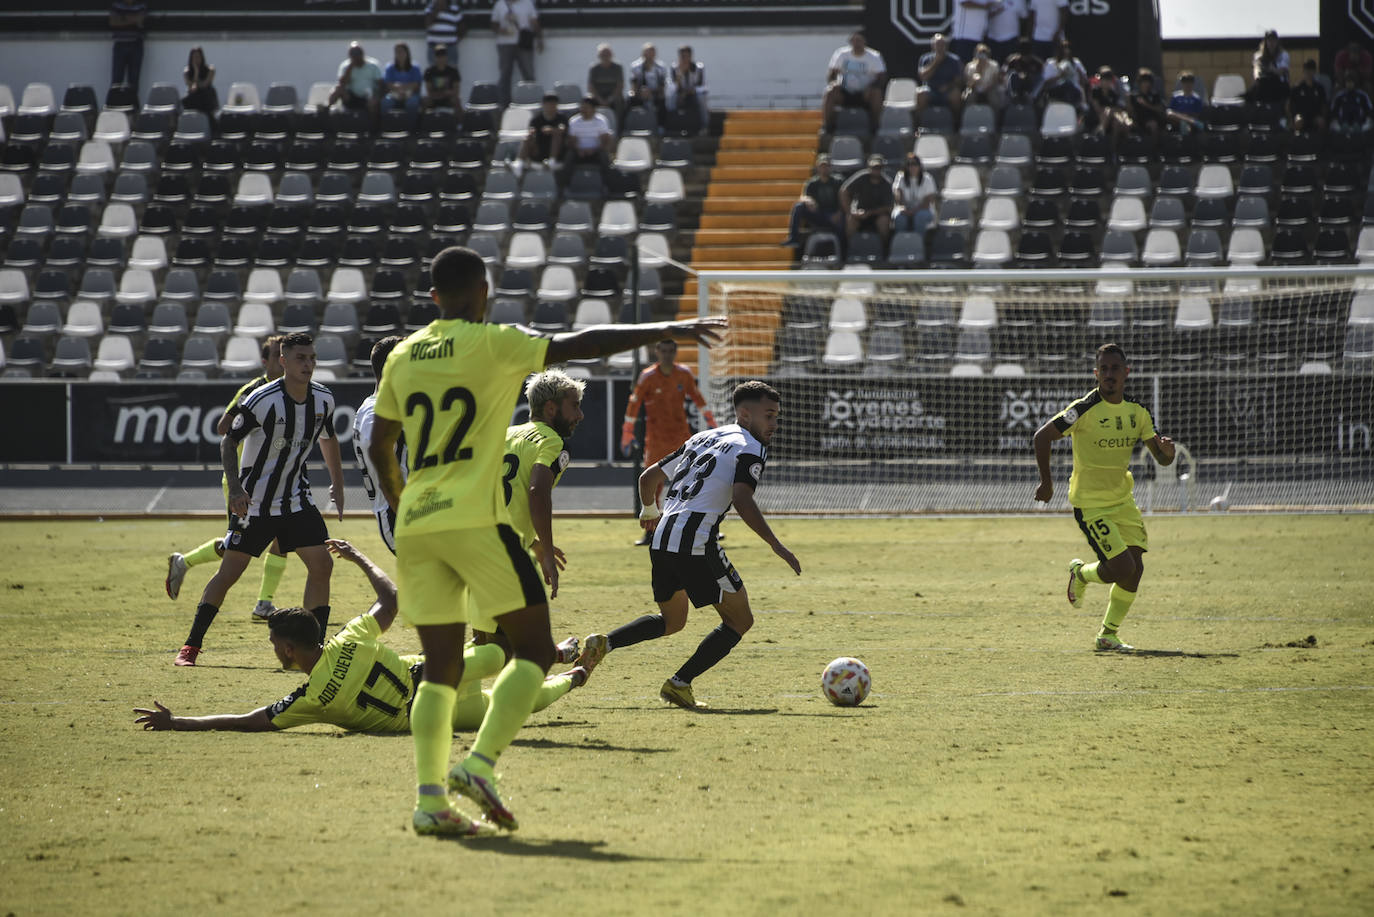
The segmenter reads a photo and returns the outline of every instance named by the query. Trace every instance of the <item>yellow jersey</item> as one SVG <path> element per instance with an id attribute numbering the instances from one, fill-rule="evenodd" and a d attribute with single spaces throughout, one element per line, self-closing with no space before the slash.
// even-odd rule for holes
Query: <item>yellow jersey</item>
<path id="1" fill-rule="evenodd" d="M 499 484 L 505 450 L 504 435 L 525 377 L 544 368 L 549 340 L 529 335 L 511 326 L 473 323 L 459 319 L 439 319 L 399 343 L 386 361 L 375 403 L 375 415 L 402 423 L 411 465 L 397 510 L 396 537 L 510 522 Z"/>
<path id="2" fill-rule="evenodd" d="M 537 465 L 547 466 L 553 472 L 555 487 L 570 462 L 562 437 L 550 426 L 542 422 L 530 422 L 510 427 L 506 431 L 504 467 L 501 483 L 501 496 L 509 511 L 512 525 L 527 550 L 536 539 L 536 533 L 533 526 L 528 497 L 533 468 Z"/>
<path id="3" fill-rule="evenodd" d="M 1051 420 L 1058 432 L 1072 437 L 1073 468 L 1070 479 L 1068 499 L 1071 505 L 1080 508 L 1097 508 L 1117 505 L 1133 498 L 1133 476 L 1128 467 L 1137 444 L 1153 439 L 1156 435 L 1149 411 L 1138 403 L 1123 399 L 1119 404 L 1109 404 L 1096 389 L 1071 404 Z"/>

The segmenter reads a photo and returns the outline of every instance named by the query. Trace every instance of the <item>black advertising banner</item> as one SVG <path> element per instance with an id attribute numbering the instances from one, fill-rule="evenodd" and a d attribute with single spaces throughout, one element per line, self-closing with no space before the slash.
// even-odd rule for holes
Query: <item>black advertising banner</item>
<path id="1" fill-rule="evenodd" d="M 1371 452 L 1371 431 L 1374 427 L 1374 404 L 1369 377 L 1334 376 L 1248 377 L 1205 386 L 1179 378 L 1161 377 L 1161 426 L 1170 436 L 1184 443 L 1198 456 L 1256 456 L 1298 454 L 1340 455 Z"/>
<path id="2" fill-rule="evenodd" d="M 0 462 L 11 463 L 61 463 L 67 460 L 67 385 L 12 384 L 0 387 L 0 402 L 4 407 L 7 431 L 0 439 Z"/>
<path id="3" fill-rule="evenodd" d="M 1161 56 L 1158 13 L 1155 3 L 1136 0 L 1069 0 L 1064 33 L 1073 42 L 1074 51 L 1091 73 L 1101 64 L 1111 64 L 1118 74 L 1133 74 L 1139 66 L 1149 66 L 1158 72 L 1161 68 Z M 931 38 L 938 32 L 949 34 L 956 0 L 865 0 L 865 30 L 868 44 L 883 53 L 890 75 L 915 78 L 919 57 L 930 50 Z"/>

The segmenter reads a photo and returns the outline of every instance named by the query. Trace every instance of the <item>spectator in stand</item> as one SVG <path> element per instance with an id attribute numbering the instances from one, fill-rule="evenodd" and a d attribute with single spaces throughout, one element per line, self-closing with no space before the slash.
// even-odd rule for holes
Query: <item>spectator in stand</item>
<path id="1" fill-rule="evenodd" d="M 519 66 L 522 80 L 531 81 L 536 79 L 534 62 L 536 50 L 542 53 L 544 46 L 542 28 L 533 0 L 496 0 L 492 8 L 491 22 L 496 34 L 495 40 L 499 67 L 499 97 L 502 108 L 510 103 L 513 68 Z"/>
<path id="2" fill-rule="evenodd" d="M 1248 101 L 1262 105 L 1283 106 L 1289 92 L 1290 70 L 1290 57 L 1283 48 L 1276 31 L 1270 29 L 1265 34 L 1253 58 L 1253 82 L 1246 94 Z"/>
<path id="3" fill-rule="evenodd" d="M 987 34 L 987 42 L 991 50 L 993 58 L 1001 65 L 1005 65 L 1007 60 L 1016 49 L 1022 33 L 1022 21 L 1028 17 L 1027 0 L 1004 0 L 993 6 L 989 15 Z"/>
<path id="4" fill-rule="evenodd" d="M 544 93 L 540 110 L 533 115 L 529 124 L 529 132 L 522 145 L 520 153 L 520 162 L 525 166 L 540 162 L 552 168 L 560 167 L 567 135 L 569 119 L 558 110 L 559 97 L 555 92 Z"/>
<path id="5" fill-rule="evenodd" d="M 1302 80 L 1292 87 L 1288 101 L 1291 126 L 1295 133 L 1324 132 L 1326 127 L 1327 97 L 1325 88 L 1316 81 L 1317 63 L 1313 58 L 1304 63 Z"/>
<path id="6" fill-rule="evenodd" d="M 678 113 L 682 120 L 684 130 L 690 121 L 692 112 L 696 112 L 700 132 L 706 133 L 709 127 L 708 89 L 703 64 L 693 59 L 693 49 L 686 44 L 678 48 L 677 62 L 669 71 L 667 106 Z"/>
<path id="7" fill-rule="evenodd" d="M 1344 73 L 1343 88 L 1336 93 L 1331 105 L 1331 126 L 1332 130 L 1348 136 L 1354 136 L 1368 133 L 1374 125 L 1374 107 L 1368 94 L 1358 86 L 1358 71 L 1354 68 L 1347 68 Z"/>
<path id="8" fill-rule="evenodd" d="M 1069 0 L 1029 0 L 1032 20 L 1031 38 L 1035 54 L 1043 60 L 1054 54 L 1059 42 L 1065 35 L 1065 26 L 1068 14 Z"/>
<path id="9" fill-rule="evenodd" d="M 1343 85 L 1345 70 L 1356 69 L 1359 87 L 1368 91 L 1374 74 L 1374 56 L 1356 40 L 1351 40 L 1343 49 L 1336 54 L 1333 64 L 1333 75 L 1337 85 Z"/>
<path id="10" fill-rule="evenodd" d="M 1018 46 L 1018 50 L 1009 56 L 1002 69 L 1005 81 L 1007 101 L 1016 104 L 1030 104 L 1040 89 L 1046 64 L 1034 53 L 1031 42 L 1027 39 L 1022 39 Z"/>
<path id="11" fill-rule="evenodd" d="M 1156 90 L 1154 74 L 1150 69 L 1142 67 L 1138 71 L 1134 90 L 1130 93 L 1128 110 L 1136 133 L 1156 137 L 1164 130 L 1167 119 L 1165 104 L 1160 93 Z"/>
<path id="12" fill-rule="evenodd" d="M 914 152 L 906 155 L 904 170 L 897 175 L 892 184 L 894 202 L 892 212 L 893 230 L 897 232 L 912 231 L 924 234 L 937 220 L 936 202 L 939 194 L 934 179 L 924 169 L 920 159 Z"/>
<path id="13" fill-rule="evenodd" d="M 661 124 L 666 113 L 666 105 L 665 101 L 668 78 L 667 68 L 657 60 L 655 45 L 646 42 L 641 48 L 641 56 L 631 63 L 630 90 L 632 104 L 651 106 L 656 110 L 657 120 Z"/>
<path id="14" fill-rule="evenodd" d="M 568 176 L 579 165 L 596 165 L 604 175 L 609 169 L 615 135 L 606 117 L 597 111 L 595 100 L 587 95 L 580 101 L 579 112 L 568 120 L 566 130 L 569 141 L 565 160 Z"/>
<path id="15" fill-rule="evenodd" d="M 993 58 L 988 44 L 979 43 L 975 48 L 973 57 L 966 66 L 964 72 L 964 82 L 966 86 L 963 97 L 964 104 L 985 104 L 999 110 L 1005 105 L 1005 94 L 1000 66 Z"/>
<path id="16" fill-rule="evenodd" d="M 857 172 L 844 182 L 840 190 L 841 205 L 846 215 L 846 239 L 852 239 L 856 233 L 867 230 L 875 231 L 883 240 L 885 245 L 891 231 L 893 200 L 892 185 L 883 173 L 885 161 L 881 154 L 868 156 L 867 169 Z"/>
<path id="17" fill-rule="evenodd" d="M 387 67 L 384 73 L 385 93 L 381 101 L 381 108 L 386 111 L 402 108 L 413 115 L 420 109 L 423 75 L 419 67 L 413 63 L 409 47 L 406 43 L 397 43 L 394 48 L 394 60 Z"/>
<path id="18" fill-rule="evenodd" d="M 597 48 L 597 62 L 590 67 L 587 79 L 587 92 L 596 102 L 597 106 L 611 109 L 615 113 L 618 123 L 623 121 L 625 106 L 625 78 L 623 65 L 614 61 L 611 45 L 602 43 Z"/>
<path id="19" fill-rule="evenodd" d="M 202 46 L 195 46 L 189 52 L 187 65 L 183 72 L 188 94 L 181 100 L 183 109 L 201 111 L 212 118 L 220 106 L 214 84 L 215 68 L 207 63 Z"/>
<path id="20" fill-rule="evenodd" d="M 918 75 L 921 82 L 917 97 L 918 111 L 927 107 L 943 107 L 952 109 L 957 116 L 961 100 L 963 61 L 956 55 L 949 51 L 946 36 L 942 33 L 936 33 L 933 37 L 930 51 L 923 55 L 918 61 Z"/>
<path id="21" fill-rule="evenodd" d="M 1205 103 L 1201 95 L 1196 92 L 1196 79 L 1193 73 L 1187 70 L 1180 72 L 1178 79 L 1179 88 L 1172 95 L 1168 105 L 1169 120 L 1183 132 L 1203 128 L 1201 117 L 1205 107 Z"/>
<path id="22" fill-rule="evenodd" d="M 886 77 L 886 65 L 881 53 L 867 47 L 865 33 L 857 29 L 850 37 L 848 45 L 838 48 L 831 56 L 828 67 L 827 84 L 822 107 L 824 125 L 831 125 L 835 110 L 840 107 L 863 108 L 869 112 L 871 124 L 875 129 L 880 121 Z"/>
<path id="23" fill-rule="evenodd" d="M 789 234 L 782 244 L 791 247 L 801 247 L 801 229 L 803 224 L 821 230 L 834 232 L 838 238 L 844 232 L 844 217 L 840 199 L 841 181 L 833 175 L 831 161 L 828 155 L 822 153 L 816 157 L 813 176 L 808 180 L 798 201 L 793 205 L 789 221 Z"/>
<path id="24" fill-rule="evenodd" d="M 457 68 L 450 63 L 448 45 L 440 45 L 432 50 L 433 64 L 424 71 L 425 96 L 422 103 L 423 109 L 450 108 L 461 116 L 462 112 L 461 89 L 461 75 Z"/>
<path id="25" fill-rule="evenodd" d="M 1039 101 L 1042 107 L 1052 101 L 1062 102 L 1071 105 L 1077 113 L 1080 127 L 1084 122 L 1089 110 L 1086 95 L 1080 87 L 1072 62 L 1065 60 L 1060 60 L 1052 64 L 1052 76 L 1043 83 L 1039 95 Z"/>
<path id="26" fill-rule="evenodd" d="M 1092 80 L 1092 87 L 1088 97 L 1091 110 L 1094 116 L 1094 128 L 1106 134 L 1115 146 L 1131 129 L 1132 121 L 1126 107 L 1127 97 L 1110 66 L 1102 65 Z"/>
<path id="27" fill-rule="evenodd" d="M 985 40 L 988 28 L 989 10 L 997 5 L 997 0 L 957 0 L 951 24 L 950 51 L 962 61 L 971 61 L 977 46 Z"/>
<path id="28" fill-rule="evenodd" d="M 366 56 L 363 48 L 359 42 L 355 41 L 350 44 L 347 59 L 338 67 L 338 81 L 327 102 L 332 106 L 337 100 L 346 110 L 367 111 L 374 121 L 378 113 L 383 81 L 383 72 L 377 60 Z"/>
<path id="29" fill-rule="evenodd" d="M 111 84 L 128 84 L 138 97 L 141 69 L 144 49 L 145 25 L 147 5 L 143 0 L 114 0 L 110 8 L 109 23 L 113 39 Z"/>
<path id="30" fill-rule="evenodd" d="M 1086 70 L 1080 59 L 1074 55 L 1071 43 L 1067 40 L 1062 40 L 1057 43 L 1057 48 L 1054 58 L 1045 62 L 1042 70 L 1043 80 L 1048 81 L 1058 79 L 1059 63 L 1067 61 L 1072 67 L 1073 78 L 1085 97 L 1090 88 L 1090 80 Z"/>
<path id="31" fill-rule="evenodd" d="M 426 38 L 428 62 L 432 66 L 438 63 L 439 48 L 445 49 L 448 62 L 456 68 L 458 57 L 458 43 L 468 30 L 464 20 L 460 0 L 431 0 L 425 12 Z"/>

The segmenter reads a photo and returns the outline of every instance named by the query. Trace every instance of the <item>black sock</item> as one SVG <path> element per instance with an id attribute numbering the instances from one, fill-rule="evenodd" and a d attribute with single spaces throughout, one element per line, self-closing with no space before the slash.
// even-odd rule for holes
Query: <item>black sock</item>
<path id="1" fill-rule="evenodd" d="M 609 649 L 615 649 L 625 647 L 649 640 L 661 638 L 665 633 L 665 624 L 662 615 L 644 615 L 608 633 Z"/>
<path id="2" fill-rule="evenodd" d="M 315 616 L 319 624 L 321 637 L 320 641 L 322 645 L 327 637 L 327 629 L 329 621 L 331 606 L 326 604 L 311 609 L 311 613 Z"/>
<path id="3" fill-rule="evenodd" d="M 704 638 L 695 652 L 673 676 L 677 679 L 689 684 L 697 676 L 708 670 L 729 654 L 743 637 L 723 623 Z"/>
<path id="4" fill-rule="evenodd" d="M 219 611 L 218 607 L 208 603 L 202 603 L 198 605 L 194 621 L 189 635 L 186 640 L 186 645 L 198 648 L 202 646 L 204 637 L 209 628 Z"/>

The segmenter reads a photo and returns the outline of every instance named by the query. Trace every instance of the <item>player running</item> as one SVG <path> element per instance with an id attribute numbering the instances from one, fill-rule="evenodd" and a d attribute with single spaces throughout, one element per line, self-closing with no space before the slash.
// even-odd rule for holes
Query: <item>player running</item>
<path id="1" fill-rule="evenodd" d="M 279 610 L 267 619 L 272 647 L 283 668 L 305 672 L 309 681 L 277 702 L 243 714 L 224 714 L 192 717 L 176 716 L 157 700 L 152 708 L 135 708 L 136 722 L 147 730 L 264 732 L 324 722 L 352 731 L 405 732 L 410 730 L 409 705 L 424 657 L 416 655 L 401 656 L 380 641 L 396 617 L 396 588 L 388 576 L 360 551 L 345 541 L 329 540 L 326 545 L 332 553 L 359 566 L 369 580 L 377 596 L 369 611 L 351 620 L 321 647 L 317 619 L 303 608 Z M 470 730 L 479 726 L 489 702 L 489 693 L 482 690 L 480 681 L 499 672 L 506 660 L 504 649 L 495 644 L 466 647 L 464 675 L 452 716 L 453 729 Z M 534 711 L 543 709 L 585 683 L 595 665 L 595 661 L 545 679 L 535 701 Z M 473 822 L 470 835 L 493 833 L 497 829 L 482 822 Z"/>
<path id="2" fill-rule="evenodd" d="M 234 395 L 216 425 L 216 433 L 222 436 L 229 432 L 231 422 L 243 398 L 263 385 L 280 377 L 283 371 L 280 356 L 280 334 L 267 337 L 262 345 L 263 373 L 243 385 Z M 192 567 L 220 559 L 223 555 L 223 537 L 217 537 L 184 554 L 174 551 L 168 558 L 168 569 L 165 586 L 168 597 L 176 600 L 188 570 Z M 272 601 L 286 566 L 286 557 L 275 540 L 264 562 L 258 599 L 252 614 L 254 620 L 263 622 L 274 609 Z M 228 514 L 228 477 L 222 477 L 226 509 Z"/>
<path id="3" fill-rule="evenodd" d="M 230 524 L 220 569 L 205 586 L 190 633 L 175 660 L 176 666 L 195 666 L 207 631 L 219 611 L 219 605 L 251 561 L 276 539 L 284 551 L 295 551 L 308 569 L 303 603 L 318 618 L 321 633 L 326 633 L 329 616 L 329 580 L 333 562 L 324 544 L 328 536 L 324 520 L 312 501 L 306 459 L 317 441 L 331 477 L 330 496 L 342 521 L 344 504 L 344 489 L 339 445 L 333 429 L 334 397 L 328 388 L 311 380 L 316 362 L 313 340 L 309 334 L 293 333 L 281 338 L 283 377 L 254 390 L 242 403 L 221 443 L 221 458 L 229 484 Z"/>
<path id="4" fill-rule="evenodd" d="M 1050 466 L 1051 444 L 1066 435 L 1072 436 L 1073 468 L 1070 478 L 1068 500 L 1074 508 L 1074 516 L 1098 560 L 1087 564 L 1076 558 L 1069 563 L 1068 600 L 1075 609 L 1081 607 L 1087 583 L 1111 584 L 1106 612 L 1094 645 L 1097 651 L 1129 652 L 1134 649 L 1119 638 L 1118 630 L 1135 599 L 1143 571 L 1142 555 L 1148 550 L 1147 535 L 1141 514 L 1133 498 L 1133 477 L 1128 467 L 1135 445 L 1142 441 L 1157 461 L 1166 467 L 1175 460 L 1175 446 L 1171 439 L 1156 433 L 1147 408 L 1124 397 L 1124 386 L 1130 371 L 1122 347 L 1110 342 L 1097 349 L 1094 371 L 1099 386 L 1044 424 L 1033 437 L 1040 480 L 1034 499 L 1048 503 L 1054 490 Z"/>
<path id="5" fill-rule="evenodd" d="M 431 263 L 432 293 L 442 317 L 398 344 L 387 360 L 378 389 L 369 455 L 377 470 L 378 484 L 396 515 L 397 576 L 403 617 L 417 629 L 425 655 L 422 679 L 416 691 L 411 716 L 418 788 L 413 822 L 437 833 L 466 833 L 469 825 L 448 799 L 449 789 L 472 797 L 498 825 L 513 830 L 518 824 L 498 793 L 494 764 L 527 719 L 555 653 L 543 581 L 510 522 L 510 512 L 500 499 L 505 433 L 521 382 L 531 373 L 571 359 L 595 359 L 671 336 L 714 343 L 726 323 L 721 319 L 597 327 L 544 339 L 513 326 L 483 324 L 488 292 L 485 266 L 478 254 L 462 246 L 442 250 Z M 505 635 L 514 656 L 495 681 L 489 707 L 467 758 L 444 775 L 452 744 L 451 713 L 463 667 L 464 629 L 469 621 L 477 630 Z M 393 449 L 403 431 L 409 448 L 410 476 L 403 478 Z M 545 580 L 552 587 L 558 570 L 552 549 L 539 557 Z"/>
<path id="6" fill-rule="evenodd" d="M 800 576 L 800 562 L 773 533 L 753 497 L 766 463 L 766 449 L 777 429 L 780 405 L 779 392 L 759 380 L 738 384 L 732 395 L 737 423 L 698 433 L 672 453 L 645 470 L 639 479 L 642 526 L 653 535 L 650 549 L 653 595 L 661 613 L 641 617 L 606 634 L 587 637 L 583 651 L 590 654 L 617 649 L 678 632 L 685 626 L 690 606 L 714 605 L 723 622 L 700 643 L 694 654 L 663 684 L 660 695 L 664 701 L 689 709 L 706 706 L 695 701 L 691 681 L 726 657 L 754 623 L 744 583 L 717 542 L 719 524 L 733 504 L 741 519 Z M 653 496 L 663 483 L 668 485 L 661 512 Z"/>
<path id="7" fill-rule="evenodd" d="M 645 413 L 645 436 L 643 446 L 643 462 L 646 467 L 657 462 L 684 443 L 692 434 L 685 407 L 688 397 L 697 406 L 709 427 L 717 427 L 715 419 L 708 409 L 692 372 L 686 365 L 676 363 L 677 343 L 668 338 L 655 345 L 657 362 L 642 372 L 628 401 L 622 429 L 621 451 L 628 457 L 635 445 L 634 428 L 641 406 Z M 645 532 L 636 545 L 649 544 L 649 532 Z"/>

